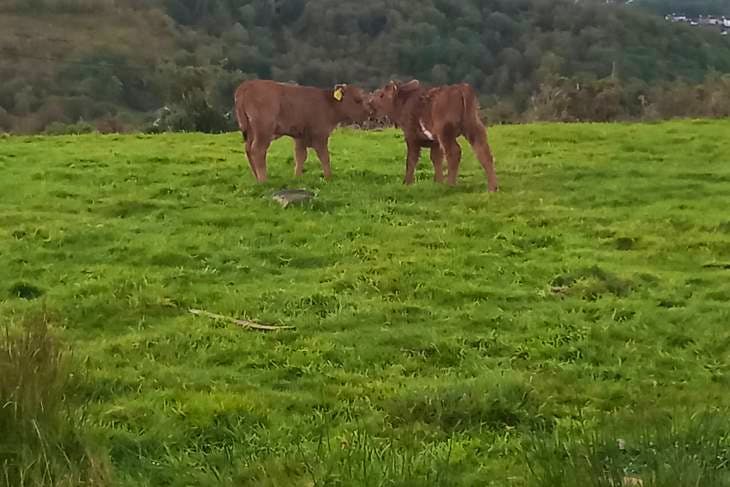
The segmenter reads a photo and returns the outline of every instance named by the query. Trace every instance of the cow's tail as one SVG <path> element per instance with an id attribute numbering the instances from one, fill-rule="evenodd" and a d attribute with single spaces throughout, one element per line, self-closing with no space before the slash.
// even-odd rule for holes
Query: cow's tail
<path id="1" fill-rule="evenodd" d="M 234 110 L 237 122 L 245 143 L 246 156 L 248 160 L 252 173 L 257 180 L 259 180 L 258 172 L 251 154 L 249 151 L 252 140 L 248 138 L 250 129 L 250 121 L 245 109 L 245 91 L 243 86 L 240 86 L 236 91 L 234 95 Z"/>
<path id="2" fill-rule="evenodd" d="M 248 117 L 246 113 L 244 102 L 244 96 L 243 89 L 240 88 L 236 90 L 234 97 L 234 110 L 236 118 L 239 128 L 242 133 L 245 139 L 249 130 L 249 122 Z"/>
<path id="3" fill-rule="evenodd" d="M 462 100 L 462 123 L 465 130 L 465 134 L 469 138 L 483 134 L 485 128 L 480 116 L 480 107 L 478 98 L 474 89 L 469 84 L 463 84 L 460 91 Z"/>
<path id="4" fill-rule="evenodd" d="M 467 138 L 484 170 L 488 180 L 488 188 L 490 192 L 498 190 L 498 182 L 494 165 L 494 159 L 487 138 L 486 129 L 485 125 L 480 116 L 480 108 L 478 98 L 474 89 L 469 85 L 463 84 L 461 91 L 463 112 L 462 113 L 462 121 L 464 130 L 464 134 Z"/>

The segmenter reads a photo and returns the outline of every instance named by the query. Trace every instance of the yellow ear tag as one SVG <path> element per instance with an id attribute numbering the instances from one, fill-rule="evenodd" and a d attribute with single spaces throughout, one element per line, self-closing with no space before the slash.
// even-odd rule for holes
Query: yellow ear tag
<path id="1" fill-rule="evenodd" d="M 339 102 L 340 101 L 343 99 L 343 92 L 341 88 L 337 88 L 334 92 L 333 95 L 334 99 Z"/>

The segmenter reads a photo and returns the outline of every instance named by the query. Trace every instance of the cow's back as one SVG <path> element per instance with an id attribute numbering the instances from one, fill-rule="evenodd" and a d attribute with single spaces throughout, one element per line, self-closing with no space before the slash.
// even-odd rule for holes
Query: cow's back
<path id="1" fill-rule="evenodd" d="M 246 114 L 254 130 L 273 131 L 274 135 L 288 135 L 296 137 L 310 136 L 319 132 L 326 132 L 329 128 L 324 116 L 326 111 L 326 99 L 321 89 L 303 86 L 290 83 L 283 83 L 267 80 L 250 80 L 241 84 L 236 93 L 237 103 L 241 102 L 245 107 Z"/>
<path id="2" fill-rule="evenodd" d="M 430 101 L 429 105 L 430 109 L 429 111 L 434 123 L 440 125 L 451 125 L 460 126 L 467 110 L 467 101 L 474 91 L 467 85 L 449 85 L 433 89 L 429 95 Z"/>

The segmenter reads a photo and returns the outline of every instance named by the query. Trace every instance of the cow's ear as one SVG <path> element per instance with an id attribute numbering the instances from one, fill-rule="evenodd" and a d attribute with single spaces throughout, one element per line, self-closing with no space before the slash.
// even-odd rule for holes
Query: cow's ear
<path id="1" fill-rule="evenodd" d="M 344 96 L 344 92 L 346 85 L 342 84 L 339 84 L 334 86 L 333 93 L 333 97 L 336 101 L 341 102 Z"/>
<path id="2" fill-rule="evenodd" d="M 415 79 L 405 83 L 403 83 L 399 85 L 399 91 L 405 93 L 416 90 L 416 89 L 420 88 L 420 81 Z"/>

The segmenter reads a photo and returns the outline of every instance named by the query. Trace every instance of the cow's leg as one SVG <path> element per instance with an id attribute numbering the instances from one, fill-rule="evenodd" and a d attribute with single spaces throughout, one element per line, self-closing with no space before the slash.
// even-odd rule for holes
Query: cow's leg
<path id="1" fill-rule="evenodd" d="M 451 186 L 455 186 L 457 182 L 459 167 L 461 159 L 461 149 L 456 139 L 454 138 L 449 138 L 449 139 L 442 141 L 448 165 L 448 184 Z"/>
<path id="2" fill-rule="evenodd" d="M 253 142 L 253 138 L 250 134 L 248 137 L 244 136 L 244 141 L 246 156 L 248 160 L 252 173 L 257 180 L 258 179 L 255 162 L 252 149 Z"/>
<path id="3" fill-rule="evenodd" d="M 330 157 L 328 147 L 328 138 L 322 139 L 315 139 L 313 142 L 313 146 L 321 163 L 324 178 L 327 180 L 330 180 L 332 176 L 331 172 Z"/>
<path id="4" fill-rule="evenodd" d="M 407 148 L 406 171 L 404 179 L 404 184 L 409 185 L 414 183 L 415 178 L 414 176 L 415 170 L 419 160 L 421 146 L 414 142 L 407 141 Z"/>
<path id="5" fill-rule="evenodd" d="M 295 139 L 295 176 L 299 177 L 302 176 L 304 164 L 307 158 L 307 146 L 306 142 L 302 139 Z"/>
<path id="6" fill-rule="evenodd" d="M 258 136 L 253 139 L 251 150 L 253 157 L 253 163 L 256 168 L 256 175 L 258 183 L 264 183 L 267 179 L 267 165 L 266 158 L 268 149 L 271 143 L 272 138 L 270 137 Z"/>
<path id="7" fill-rule="evenodd" d="M 438 183 L 442 183 L 444 179 L 443 168 L 443 163 L 444 155 L 443 151 L 438 143 L 431 146 L 430 155 L 434 170 L 434 181 Z"/>
<path id="8" fill-rule="evenodd" d="M 488 181 L 488 191 L 493 192 L 498 191 L 498 180 L 496 174 L 492 153 L 489 145 L 485 127 L 480 123 L 481 127 L 476 127 L 467 134 L 467 138 L 484 170 Z"/>

